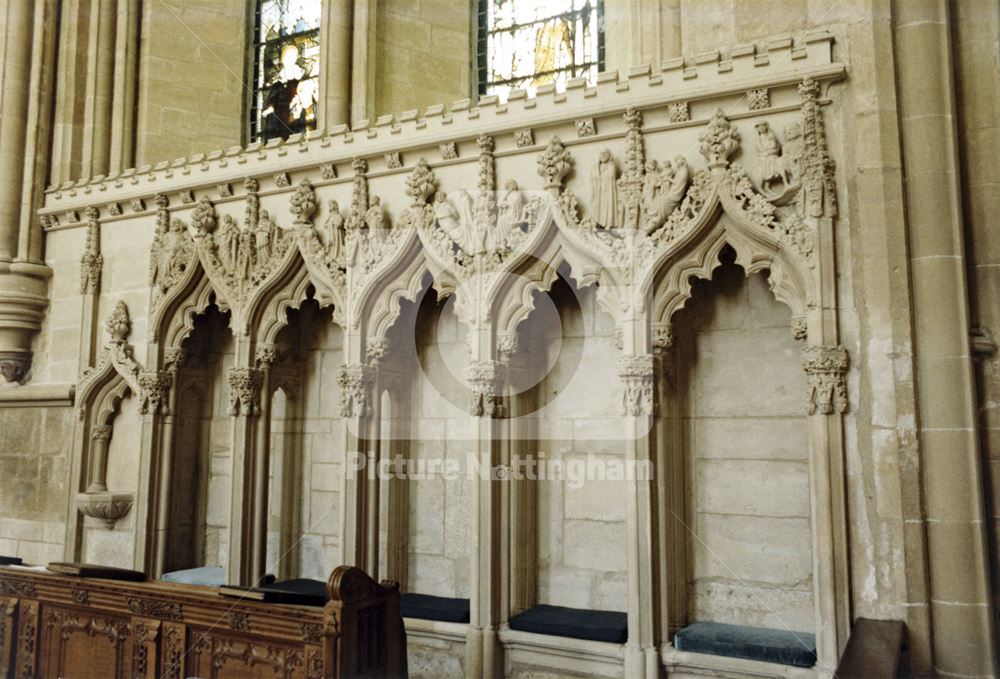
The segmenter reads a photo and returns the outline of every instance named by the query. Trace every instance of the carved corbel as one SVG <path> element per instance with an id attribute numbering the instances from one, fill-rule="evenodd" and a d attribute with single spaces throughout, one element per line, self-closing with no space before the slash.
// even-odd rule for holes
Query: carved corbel
<path id="1" fill-rule="evenodd" d="M 807 411 L 810 415 L 818 412 L 825 415 L 847 412 L 848 403 L 846 384 L 846 374 L 849 363 L 847 350 L 841 346 L 810 346 L 803 349 L 802 366 L 807 376 L 808 393 Z"/>
<path id="2" fill-rule="evenodd" d="M 383 338 L 374 338 L 368 340 L 366 344 L 366 353 L 368 364 L 374 368 L 378 368 L 382 362 L 388 349 L 389 341 Z"/>
<path id="3" fill-rule="evenodd" d="M 621 414 L 625 416 L 651 416 L 655 414 L 654 384 L 654 357 L 650 355 L 621 357 L 618 361 L 618 374 L 622 382 L 623 391 L 621 405 Z"/>
<path id="4" fill-rule="evenodd" d="M 101 253 L 100 240 L 99 210 L 93 206 L 85 209 L 85 215 L 88 221 L 87 225 L 86 240 L 80 263 L 80 294 L 99 294 L 101 275 L 104 261 Z"/>
<path id="5" fill-rule="evenodd" d="M 230 414 L 234 416 L 256 416 L 260 414 L 261 387 L 263 380 L 263 374 L 261 370 L 253 368 L 234 368 L 229 371 L 228 378 L 230 389 Z"/>
<path id="6" fill-rule="evenodd" d="M 340 414 L 344 417 L 368 417 L 371 413 L 371 385 L 372 379 L 370 366 L 360 364 L 352 364 L 341 367 L 338 377 L 338 382 L 341 389 L 341 405 Z"/>
<path id="7" fill-rule="evenodd" d="M 470 363 L 466 369 L 466 378 L 472 390 L 470 401 L 470 411 L 473 416 L 496 418 L 503 417 L 503 407 L 497 392 L 502 366 L 498 361 L 476 361 Z"/>
<path id="8" fill-rule="evenodd" d="M 255 354 L 256 361 L 259 367 L 272 366 L 279 361 L 282 355 L 281 349 L 277 344 L 271 343 L 263 343 L 257 346 Z"/>
<path id="9" fill-rule="evenodd" d="M 169 411 L 169 394 L 173 381 L 173 374 L 168 371 L 143 371 L 138 375 L 139 393 L 138 409 L 140 414 L 154 414 L 159 413 L 164 414 Z"/>
<path id="10" fill-rule="evenodd" d="M 674 338 L 671 325 L 667 323 L 654 323 L 652 326 L 652 342 L 654 353 L 663 353 L 669 351 L 673 346 L 674 342 Z"/>

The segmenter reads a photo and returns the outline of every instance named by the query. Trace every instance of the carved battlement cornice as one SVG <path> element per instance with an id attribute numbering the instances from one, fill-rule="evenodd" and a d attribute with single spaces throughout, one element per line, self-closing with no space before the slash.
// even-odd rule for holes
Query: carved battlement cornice
<path id="1" fill-rule="evenodd" d="M 531 132 L 572 124 L 576 139 L 564 138 L 565 145 L 624 137 L 625 131 L 602 132 L 600 120 L 621 115 L 627 108 L 668 107 L 670 120 L 646 132 L 703 124 L 708 116 L 690 117 L 691 103 L 728 99 L 754 90 L 759 95 L 745 96 L 739 107 L 726 107 L 731 120 L 799 107 L 774 96 L 777 90 L 793 88 L 806 77 L 820 82 L 842 78 L 845 66 L 832 60 L 833 37 L 827 31 L 815 31 L 796 39 L 782 38 L 761 46 L 745 45 L 701 54 L 690 60 L 674 59 L 655 67 L 642 65 L 620 72 L 601 73 L 595 86 L 588 86 L 583 78 L 572 79 L 563 93 L 550 86 L 540 87 L 535 98 L 515 89 L 505 104 L 490 94 L 473 103 L 469 99 L 428 107 L 420 116 L 416 110 L 384 115 L 351 129 L 343 124 L 330 130 L 238 146 L 50 187 L 39 215 L 47 231 L 80 225 L 85 207 L 104 206 L 102 223 L 155 212 L 154 194 L 165 194 L 170 200 L 170 211 L 192 208 L 197 196 L 209 193 L 215 205 L 245 198 L 232 192 L 247 177 L 257 178 L 260 197 L 292 191 L 301 177 L 289 178 L 305 172 L 315 187 L 352 182 L 351 160 L 365 158 L 371 179 L 410 171 L 421 156 L 433 159 L 434 167 L 468 163 L 476 154 L 460 147 L 488 133 L 498 141 L 496 157 L 542 149 L 546 138 Z M 760 98 L 759 91 L 768 91 L 770 96 Z"/>

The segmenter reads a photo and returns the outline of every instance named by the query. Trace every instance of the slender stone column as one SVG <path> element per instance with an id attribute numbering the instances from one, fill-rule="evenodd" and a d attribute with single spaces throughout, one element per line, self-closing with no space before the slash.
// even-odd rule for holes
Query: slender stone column
<path id="1" fill-rule="evenodd" d="M 323 81 L 320 92 L 321 98 L 321 106 L 319 124 L 329 130 L 336 125 L 350 122 L 350 111 L 352 92 L 351 80 L 352 74 L 352 24 L 354 17 L 353 1 L 349 0 L 331 0 L 323 3 L 323 14 L 321 24 L 321 64 L 320 71 Z"/>
<path id="2" fill-rule="evenodd" d="M 232 368 L 228 374 L 230 394 L 230 413 L 233 417 L 231 458 L 231 495 L 229 525 L 229 549 L 227 561 L 227 581 L 234 584 L 249 585 L 252 581 L 255 565 L 252 552 L 255 511 L 254 482 L 254 466 L 258 420 L 261 410 L 261 392 L 263 384 L 263 373 L 259 368 Z M 237 358 L 241 352 L 237 346 Z"/>
<path id="3" fill-rule="evenodd" d="M 108 448 L 113 428 L 109 425 L 100 425 L 93 428 L 91 435 L 91 464 L 88 484 L 86 492 L 100 492 L 107 491 L 106 480 Z"/>
<path id="4" fill-rule="evenodd" d="M 941 0 L 918 3 L 896 0 L 893 9 L 899 105 L 902 138 L 912 289 L 917 391 L 928 553 L 934 664 L 939 673 L 954 676 L 988 676 L 995 671 L 994 626 L 986 543 L 975 395 L 968 333 L 969 325 L 968 295 L 956 131 L 955 100 L 948 2 Z"/>
<path id="5" fill-rule="evenodd" d="M 973 333 L 973 352 L 978 356 L 977 371 L 982 451 L 985 468 L 987 534 L 989 538 L 994 608 L 1000 603 L 1000 484 L 992 479 L 1000 479 L 1000 408 L 988 405 L 1000 403 L 1000 364 L 997 360 L 997 342 L 1000 338 L 1000 242 L 997 216 L 1000 212 L 1000 167 L 995 160 L 1000 154 L 1000 120 L 996 117 L 1000 106 L 1000 74 L 997 69 L 998 37 L 1000 33 L 1000 3 L 953 3 L 954 30 L 959 127 L 963 163 L 962 176 L 964 218 L 968 243 Z"/>
<path id="6" fill-rule="evenodd" d="M 341 415 L 343 419 L 341 447 L 346 452 L 341 484 L 342 505 L 340 530 L 342 549 L 342 563 L 364 568 L 366 563 L 368 533 L 367 526 L 368 517 L 367 504 L 368 485 L 367 480 L 368 469 L 361 469 L 352 473 L 353 466 L 364 458 L 366 466 L 368 453 L 371 443 L 368 438 L 370 417 L 372 413 L 371 400 L 372 380 L 369 366 L 362 363 L 349 363 L 341 368 L 338 379 L 341 389 Z M 350 349 L 345 347 L 345 354 Z"/>
<path id="7" fill-rule="evenodd" d="M 372 120 L 375 115 L 377 34 L 377 0 L 357 0 L 354 4 L 354 13 L 351 68 L 351 101 L 350 124 L 355 125 L 364 120 Z"/>
<path id="8" fill-rule="evenodd" d="M 0 53 L 4 67 L 0 76 L 0 90 L 5 93 L 0 102 L 0 372 L 8 382 L 21 382 L 30 367 L 32 335 L 40 328 L 43 313 L 47 305 L 47 279 L 52 272 L 40 263 L 41 247 L 40 227 L 33 213 L 44 185 L 45 165 L 40 150 L 48 146 L 46 131 L 51 91 L 52 27 L 55 23 L 55 5 L 49 0 L 37 3 L 13 2 L 3 4 L 0 29 L 3 33 Z"/>

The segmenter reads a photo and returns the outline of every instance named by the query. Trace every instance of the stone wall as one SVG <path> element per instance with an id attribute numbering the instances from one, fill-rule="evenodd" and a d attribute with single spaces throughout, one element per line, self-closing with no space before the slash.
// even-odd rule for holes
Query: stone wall
<path id="1" fill-rule="evenodd" d="M 471 67 L 473 57 L 472 2 L 455 2 L 451 0 L 378 0 L 377 29 L 377 54 L 375 59 L 376 109 L 377 114 L 397 113 L 472 96 Z"/>
<path id="2" fill-rule="evenodd" d="M 64 407 L 16 407 L 0 409 L 0 429 L 3 441 L 0 449 L 0 553 L 19 556 L 29 563 L 45 563 L 62 558 L 65 541 L 65 524 L 69 498 L 73 490 L 69 485 L 69 455 L 75 418 L 72 409 Z"/>
<path id="3" fill-rule="evenodd" d="M 519 351 L 527 355 L 529 376 L 542 379 L 534 389 L 533 400 L 539 409 L 527 417 L 534 421 L 536 456 L 554 464 L 581 466 L 590 462 L 622 462 L 624 455 L 617 405 L 620 396 L 615 369 L 614 322 L 610 316 L 598 308 L 593 285 L 581 289 L 560 279 L 549 295 L 536 295 L 536 308 L 519 329 Z M 626 570 L 625 483 L 623 479 L 580 476 L 537 480 L 538 512 L 531 527 L 537 531 L 537 603 L 603 610 L 626 610 Z"/>
<path id="4" fill-rule="evenodd" d="M 140 31 L 138 113 L 136 121 L 136 164 L 141 165 L 236 145 L 243 142 L 250 75 L 247 66 L 248 9 L 252 4 L 239 0 L 186 0 L 182 3 L 155 2 L 142 4 L 143 16 Z"/>
<path id="5" fill-rule="evenodd" d="M 755 275 L 746 280 L 741 268 L 731 265 L 717 270 L 710 284 L 698 285 L 694 299 L 675 317 L 678 387 L 684 401 L 684 454 L 688 468 L 685 494 L 688 499 L 686 542 L 689 550 L 688 614 L 691 621 L 703 620 L 809 632 L 814 629 L 809 467 L 809 448 L 801 395 L 805 389 L 804 377 L 796 362 L 798 348 L 791 331 L 788 309 L 774 299 L 763 277 Z"/>
<path id="6" fill-rule="evenodd" d="M 438 303 L 436 294 L 429 293 L 417 308 L 412 307 L 400 320 L 400 331 L 394 335 L 394 355 L 410 368 L 409 405 L 410 459 L 417 463 L 430 465 L 442 462 L 456 466 L 457 475 L 418 466 L 419 478 L 408 479 L 409 507 L 407 530 L 408 557 L 406 591 L 450 597 L 468 598 L 470 594 L 470 556 L 474 511 L 473 481 L 468 475 L 474 450 L 470 443 L 470 422 L 464 407 L 467 396 L 459 379 L 463 374 L 466 351 L 465 338 L 454 311 L 454 301 Z M 414 328 L 408 338 L 408 328 Z"/>

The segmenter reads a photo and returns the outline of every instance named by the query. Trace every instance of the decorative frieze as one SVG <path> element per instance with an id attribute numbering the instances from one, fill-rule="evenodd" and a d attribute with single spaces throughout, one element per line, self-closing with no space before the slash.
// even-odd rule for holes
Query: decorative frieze
<path id="1" fill-rule="evenodd" d="M 227 374 L 230 390 L 230 414 L 234 416 L 256 416 L 260 414 L 260 402 L 263 373 L 259 369 L 251 368 L 233 368 Z"/>
<path id="2" fill-rule="evenodd" d="M 818 412 L 825 415 L 847 412 L 848 404 L 846 385 L 846 374 L 849 364 L 848 352 L 843 346 L 810 346 L 803 349 L 802 366 L 807 376 L 808 395 L 807 400 L 807 411 L 810 415 Z"/>
<path id="3" fill-rule="evenodd" d="M 174 621 L 183 621 L 183 609 L 180 603 L 134 596 L 126 596 L 126 603 L 130 612 L 136 615 L 140 615 Z"/>
<path id="4" fill-rule="evenodd" d="M 622 384 L 622 398 L 620 411 L 623 416 L 651 416 L 655 414 L 654 386 L 654 357 L 649 354 L 639 356 L 626 356 L 618 359 L 618 374 Z"/>
<path id="5" fill-rule="evenodd" d="M 533 131 L 529 128 L 515 131 L 514 136 L 516 148 L 523 148 L 531 146 L 534 144 Z"/>

